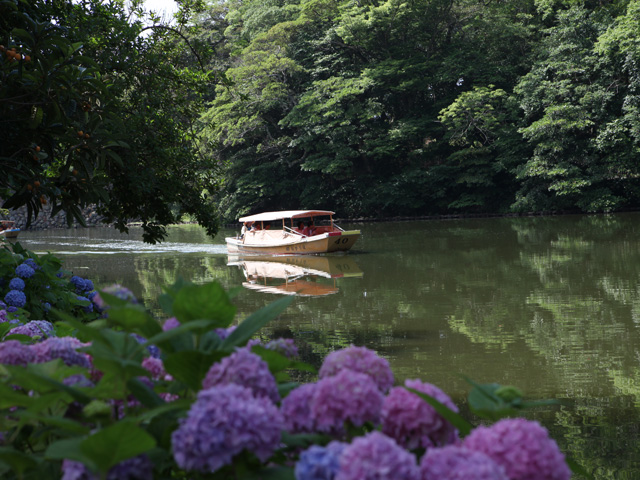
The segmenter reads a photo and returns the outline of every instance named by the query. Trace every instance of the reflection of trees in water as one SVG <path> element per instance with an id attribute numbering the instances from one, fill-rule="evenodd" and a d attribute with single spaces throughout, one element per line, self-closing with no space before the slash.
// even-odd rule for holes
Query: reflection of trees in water
<path id="1" fill-rule="evenodd" d="M 158 298 L 163 292 L 162 288 L 173 284 L 180 278 L 197 284 L 201 284 L 213 281 L 217 281 L 228 288 L 230 273 L 222 256 L 205 256 L 201 254 L 187 255 L 175 255 L 165 254 L 163 255 L 136 256 L 134 262 L 137 281 L 140 289 L 139 298 L 144 304 L 148 306 L 155 315 L 164 316 L 157 302 Z"/>

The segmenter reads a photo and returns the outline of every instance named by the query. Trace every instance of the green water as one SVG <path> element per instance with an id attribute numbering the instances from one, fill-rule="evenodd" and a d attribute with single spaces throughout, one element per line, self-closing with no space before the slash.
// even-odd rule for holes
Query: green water
<path id="1" fill-rule="evenodd" d="M 172 227 L 169 241 L 159 246 L 144 245 L 135 229 L 128 238 L 106 228 L 22 233 L 19 240 L 27 249 L 57 253 L 74 273 L 91 279 L 99 286 L 117 282 L 128 287 L 153 310 L 162 286 L 182 277 L 197 282 L 218 281 L 228 289 L 237 288 L 238 319 L 287 293 L 300 292 L 289 309 L 264 334 L 295 338 L 306 360 L 318 365 L 327 352 L 353 343 L 373 348 L 390 361 L 398 381 L 418 377 L 444 389 L 464 409 L 469 386 L 460 375 L 466 375 L 479 382 L 509 384 L 519 386 L 529 399 L 561 398 L 566 404 L 528 413 L 550 428 L 564 450 L 598 478 L 640 479 L 640 213 L 605 216 L 577 216 L 448 220 L 383 223 L 343 224 L 343 228 L 360 228 L 363 236 L 348 255 L 334 256 L 309 264 L 301 258 L 276 263 L 265 260 L 228 258 L 223 237 L 236 231 L 224 231 L 214 240 L 209 239 L 198 226 Z"/>

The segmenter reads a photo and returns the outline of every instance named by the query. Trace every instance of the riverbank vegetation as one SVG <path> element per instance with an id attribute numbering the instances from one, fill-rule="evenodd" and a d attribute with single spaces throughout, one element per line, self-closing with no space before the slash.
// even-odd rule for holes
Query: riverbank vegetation
<path id="1" fill-rule="evenodd" d="M 509 1 L 441 0 L 355 2 L 338 0 L 185 1 L 172 24 L 144 16 L 143 6 L 135 1 L 131 9 L 116 2 L 19 2 L 0 0 L 1 57 L 0 121 L 7 138 L 0 149 L 2 195 L 8 207 L 27 204 L 35 215 L 45 201 L 74 214 L 78 206 L 98 201 L 106 218 L 124 229 L 129 218 L 142 221 L 150 241 L 164 237 L 163 226 L 187 212 L 215 234 L 219 218 L 232 222 L 243 214 L 264 210 L 315 207 L 337 210 L 343 217 L 556 211 L 607 212 L 640 207 L 638 88 L 640 1 L 542 0 Z"/>

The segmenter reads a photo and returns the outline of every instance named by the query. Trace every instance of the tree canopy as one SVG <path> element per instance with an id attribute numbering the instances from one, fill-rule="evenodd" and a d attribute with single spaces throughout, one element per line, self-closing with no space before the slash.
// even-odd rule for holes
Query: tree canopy
<path id="1" fill-rule="evenodd" d="M 129 220 L 142 220 L 148 241 L 163 239 L 165 226 L 190 213 L 214 235 L 219 221 L 263 210 L 299 208 L 333 208 L 345 217 L 554 211 L 607 212 L 640 207 L 638 80 L 640 5 L 639 0 L 483 0 L 271 0 L 183 2 L 172 23 L 143 20 L 141 3 L 126 7 L 119 0 L 70 2 L 0 0 L 2 55 L 0 93 L 0 123 L 9 141 L 0 146 L 0 194 L 7 208 L 26 205 L 34 216 L 45 202 L 78 217 L 80 206 L 96 202 L 107 220 L 124 230 Z"/>

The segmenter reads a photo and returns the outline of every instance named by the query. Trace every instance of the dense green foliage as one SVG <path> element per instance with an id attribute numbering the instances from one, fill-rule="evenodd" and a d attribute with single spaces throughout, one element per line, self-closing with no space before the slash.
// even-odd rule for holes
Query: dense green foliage
<path id="1" fill-rule="evenodd" d="M 219 198 L 223 212 L 229 220 L 243 213 L 269 209 L 319 206 L 335 209 L 345 216 L 567 210 L 594 212 L 638 207 L 638 182 L 637 41 L 640 24 L 638 1 L 505 1 L 435 0 L 358 2 L 321 0 L 222 2 L 229 11 L 224 20 L 224 53 L 230 52 L 226 73 L 234 85 L 219 87 L 206 115 L 203 137 L 212 142 L 211 152 L 225 167 L 225 184 Z"/>
<path id="2" fill-rule="evenodd" d="M 639 208 L 638 42 L 640 2 L 636 0 L 529 0 L 521 1 L 433 0 L 380 0 L 364 2 L 333 0 L 272 0 L 184 2 L 171 23 L 143 19 L 139 2 L 127 7 L 118 0 L 81 2 L 24 2 L 1 0 L 0 40 L 3 44 L 0 91 L 0 120 L 6 140 L 0 148 L 0 196 L 7 198 L 6 207 L 25 205 L 36 215 L 45 201 L 78 216 L 78 207 L 97 202 L 106 218 L 124 230 L 129 219 L 143 221 L 148 241 L 162 239 L 165 226 L 188 212 L 215 234 L 218 216 L 230 221 L 247 212 L 308 207 L 333 209 L 348 217 L 456 213 L 563 211 L 603 212 Z"/>
<path id="3" fill-rule="evenodd" d="M 0 121 L 4 139 L 0 144 L 0 197 L 5 199 L 5 208 L 27 205 L 30 217 L 37 215 L 44 204 L 51 203 L 54 215 L 59 210 L 67 211 L 69 223 L 74 217 L 82 222 L 79 208 L 97 202 L 100 214 L 124 231 L 129 220 L 143 221 L 146 241 L 155 241 L 164 237 L 164 225 L 177 221 L 184 212 L 193 215 L 213 234 L 217 231 L 217 211 L 206 198 L 217 189 L 215 170 L 194 144 L 194 129 L 200 110 L 199 98 L 206 92 L 210 79 L 206 71 L 182 68 L 180 60 L 185 48 L 178 49 L 172 39 L 178 30 L 148 27 L 119 2 L 22 2 L 2 0 L 0 6 Z M 141 16 L 140 6 L 134 10 Z"/>

